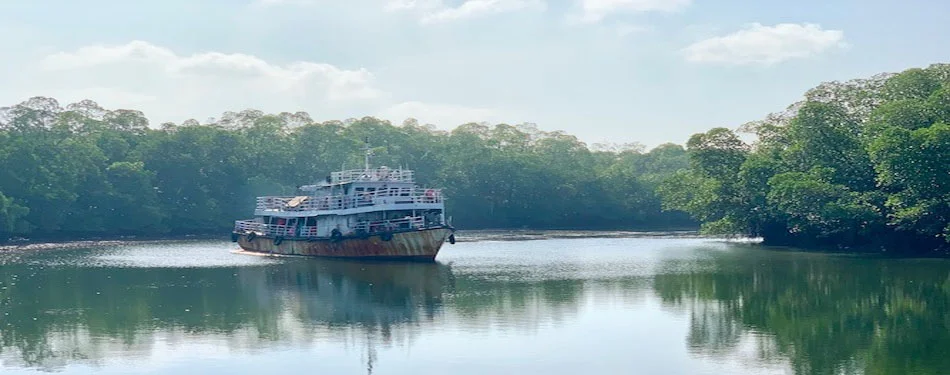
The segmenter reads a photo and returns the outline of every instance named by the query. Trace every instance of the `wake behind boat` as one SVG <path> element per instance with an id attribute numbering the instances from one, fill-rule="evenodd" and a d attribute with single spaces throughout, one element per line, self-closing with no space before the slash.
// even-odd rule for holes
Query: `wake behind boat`
<path id="1" fill-rule="evenodd" d="M 370 152 L 367 146 L 364 169 L 335 171 L 320 184 L 300 186 L 298 196 L 266 196 L 257 198 L 254 219 L 236 221 L 232 238 L 244 251 L 271 254 L 373 259 L 396 259 L 434 261 L 444 242 L 455 243 L 454 230 L 446 221 L 442 189 L 421 188 L 415 183 L 413 171 L 408 169 L 370 168 L 369 161 Z"/>

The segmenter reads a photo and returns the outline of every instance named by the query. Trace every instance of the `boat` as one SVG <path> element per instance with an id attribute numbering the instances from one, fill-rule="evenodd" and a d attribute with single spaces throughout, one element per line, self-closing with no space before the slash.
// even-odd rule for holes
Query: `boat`
<path id="1" fill-rule="evenodd" d="M 257 196 L 254 219 L 236 221 L 230 238 L 239 245 L 243 252 L 254 254 L 366 259 L 434 261 L 445 242 L 455 243 L 455 230 L 446 216 L 442 189 L 420 187 L 414 180 L 414 171 L 402 168 L 370 167 L 371 148 L 365 145 L 364 168 L 335 171 L 318 184 L 299 186 L 297 196 Z"/>

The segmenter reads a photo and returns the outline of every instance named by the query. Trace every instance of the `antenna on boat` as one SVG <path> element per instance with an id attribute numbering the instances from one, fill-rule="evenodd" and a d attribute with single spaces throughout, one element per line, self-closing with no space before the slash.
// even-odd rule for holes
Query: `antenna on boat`
<path id="1" fill-rule="evenodd" d="M 370 167 L 370 162 L 369 160 L 372 153 L 369 143 L 369 138 L 365 136 L 364 141 L 364 147 L 363 147 L 365 155 L 364 156 L 364 169 L 369 171 Z"/>

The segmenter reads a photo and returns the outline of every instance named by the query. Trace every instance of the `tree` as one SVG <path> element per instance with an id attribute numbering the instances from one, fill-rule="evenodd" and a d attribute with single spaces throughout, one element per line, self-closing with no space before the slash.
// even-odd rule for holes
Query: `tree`
<path id="1" fill-rule="evenodd" d="M 679 212 L 663 212 L 653 188 L 666 176 L 688 165 L 687 153 L 681 146 L 665 145 L 644 154 L 643 149 L 594 152 L 573 135 L 542 131 L 532 124 L 465 124 L 448 133 L 409 119 L 399 127 L 374 117 L 316 123 L 305 112 L 268 114 L 255 110 L 224 113 L 219 120 L 166 123 L 153 130 L 142 112 L 125 109 L 108 110 L 89 100 L 61 107 L 56 100 L 38 97 L 0 111 L 0 191 L 4 192 L 3 236 L 26 235 L 37 237 L 79 237 L 91 235 L 221 233 L 252 212 L 256 195 L 294 195 L 298 186 L 323 180 L 329 173 L 342 167 L 362 168 L 364 139 L 370 139 L 373 164 L 413 168 L 421 185 L 445 187 L 449 212 L 457 226 L 468 228 L 605 228 L 688 227 L 696 223 Z"/>
<path id="2" fill-rule="evenodd" d="M 807 93 L 805 100 L 790 106 L 788 111 L 742 127 L 761 136 L 754 148 L 747 153 L 738 140 L 723 128 L 695 135 L 689 141 L 690 170 L 670 177 L 657 189 L 666 208 L 683 210 L 704 222 L 703 227 L 708 231 L 763 237 L 766 243 L 789 245 L 878 250 L 882 249 L 910 253 L 950 251 L 946 238 L 950 231 L 950 135 L 950 127 L 944 123 L 950 113 L 950 66 L 934 65 L 925 69 L 911 69 L 899 74 L 883 74 L 864 80 L 823 84 Z"/>

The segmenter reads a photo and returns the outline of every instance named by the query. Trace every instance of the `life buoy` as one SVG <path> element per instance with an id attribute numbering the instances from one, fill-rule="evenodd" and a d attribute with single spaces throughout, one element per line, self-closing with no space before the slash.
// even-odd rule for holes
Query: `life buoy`
<path id="1" fill-rule="evenodd" d="M 274 245 L 277 246 L 281 244 L 283 242 L 284 238 L 281 236 L 275 236 L 273 240 Z"/>

